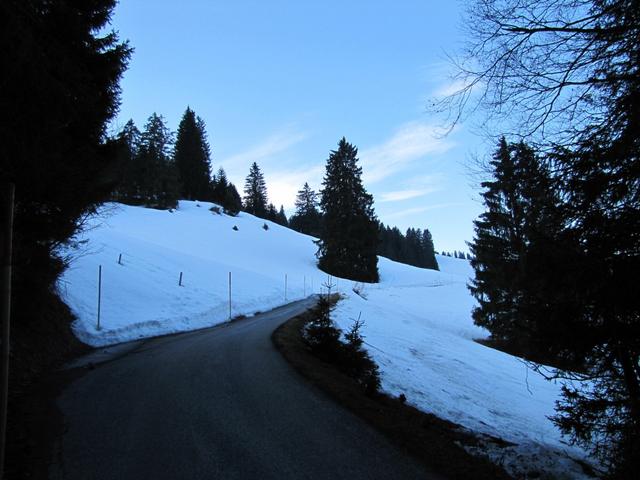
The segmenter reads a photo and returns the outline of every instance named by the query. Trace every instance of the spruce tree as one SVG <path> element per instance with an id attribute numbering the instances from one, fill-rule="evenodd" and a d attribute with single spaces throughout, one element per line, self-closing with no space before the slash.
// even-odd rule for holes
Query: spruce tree
<path id="1" fill-rule="evenodd" d="M 338 145 L 338 150 L 332 151 L 327 162 L 320 203 L 323 213 L 323 223 L 320 238 L 317 242 L 319 249 L 317 255 L 319 259 L 319 268 L 330 274 L 359 281 L 374 282 L 378 281 L 377 259 L 378 233 L 377 222 L 373 207 L 373 197 L 365 190 L 361 180 L 362 168 L 358 165 L 357 148 L 342 138 Z"/>
<path id="2" fill-rule="evenodd" d="M 139 154 L 139 178 L 141 195 L 147 206 L 162 208 L 172 208 L 176 206 L 180 191 L 176 166 L 170 154 L 173 141 L 173 133 L 168 129 L 162 116 L 153 113 L 149 118 L 141 135 Z"/>
<path id="3" fill-rule="evenodd" d="M 267 207 L 267 210 L 266 214 L 264 218 L 271 221 L 275 223 L 277 223 L 278 212 L 276 209 L 275 205 L 272 204 L 274 203 L 269 203 Z"/>
<path id="4" fill-rule="evenodd" d="M 209 145 L 206 136 L 205 124 L 201 118 L 196 116 L 194 111 L 187 107 L 179 124 L 173 157 L 177 169 L 181 187 L 181 196 L 186 199 L 194 200 L 198 199 L 207 200 L 211 198 L 210 183 L 211 170 Z"/>
<path id="5" fill-rule="evenodd" d="M 295 203 L 296 210 L 289 220 L 289 224 L 291 228 L 302 233 L 313 236 L 319 236 L 321 224 L 321 215 L 318 209 L 317 193 L 311 189 L 306 181 L 303 188 L 298 191 Z"/>
<path id="6" fill-rule="evenodd" d="M 223 205 L 225 201 L 226 196 L 229 183 L 224 169 L 221 166 L 218 171 L 214 176 L 211 183 L 211 200 L 216 203 Z"/>
<path id="7" fill-rule="evenodd" d="M 67 309 L 57 297 L 57 280 L 69 261 L 60 248 L 82 229 L 83 221 L 108 199 L 118 180 L 118 144 L 107 137 L 107 128 L 119 105 L 119 80 L 126 67 L 131 51 L 108 26 L 115 0 L 94 0 L 89 2 L 34 0 L 26 1 L 10 0 L 0 2 L 0 70 L 1 74 L 0 103 L 4 120 L 0 129 L 0 174 L 3 182 L 15 184 L 15 201 L 13 238 L 11 320 L 11 362 L 22 367 L 11 371 L 10 392 L 27 392 L 27 382 L 71 352 Z M 13 445 L 20 434 L 9 421 L 8 444 Z M 46 338 L 48 353 L 43 356 L 41 341 L 33 341 Z M 13 471 L 12 477 L 23 478 L 22 472 Z M 10 401 L 9 419 L 14 404 Z"/>
<path id="8" fill-rule="evenodd" d="M 233 216 L 237 215 L 242 209 L 242 203 L 241 198 L 234 184 L 229 182 L 226 189 L 225 194 L 224 201 L 221 203 L 226 213 Z"/>
<path id="9" fill-rule="evenodd" d="M 276 217 L 276 223 L 277 223 L 283 226 L 288 227 L 289 223 L 285 213 L 283 205 L 281 205 Z"/>
<path id="10" fill-rule="evenodd" d="M 134 204 L 139 204 L 138 166 L 138 162 L 141 137 L 141 133 L 131 118 L 125 125 L 117 137 L 121 147 L 120 149 L 118 174 L 118 182 L 114 190 L 113 196 L 114 200 L 125 203 Z"/>
<path id="11" fill-rule="evenodd" d="M 425 228 L 422 234 L 421 240 L 421 244 L 423 263 L 422 267 L 430 269 L 439 270 L 439 266 L 435 257 L 435 251 L 432 236 L 429 230 Z"/>
<path id="12" fill-rule="evenodd" d="M 250 171 L 245 181 L 244 196 L 244 210 L 248 213 L 263 218 L 267 215 L 267 190 L 263 175 L 259 167 L 255 161 L 250 167 Z"/>
<path id="13" fill-rule="evenodd" d="M 473 257 L 471 264 L 475 271 L 475 277 L 469 288 L 479 305 L 472 313 L 476 324 L 486 327 L 495 339 L 508 342 L 525 353 L 548 348 L 534 332 L 540 331 L 542 325 L 538 320 L 549 315 L 542 312 L 547 303 L 540 294 L 538 281 L 541 265 L 550 265 L 543 257 L 549 257 L 552 253 L 547 251 L 553 244 L 553 233 L 562 221 L 558 216 L 557 200 L 548 170 L 531 148 L 522 142 L 510 145 L 502 138 L 490 164 L 493 169 L 494 180 L 481 184 L 485 190 L 482 195 L 487 209 L 475 223 L 475 237 L 470 246 Z"/>

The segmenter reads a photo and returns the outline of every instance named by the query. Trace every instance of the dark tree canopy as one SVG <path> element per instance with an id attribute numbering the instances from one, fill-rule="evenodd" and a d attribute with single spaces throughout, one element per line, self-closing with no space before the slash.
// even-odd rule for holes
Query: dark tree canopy
<path id="1" fill-rule="evenodd" d="M 267 215 L 267 189 L 264 177 L 258 165 L 254 162 L 250 167 L 250 171 L 245 181 L 244 196 L 244 210 L 248 213 L 263 218 Z"/>
<path id="2" fill-rule="evenodd" d="M 310 188 L 306 181 L 303 188 L 298 191 L 295 203 L 296 210 L 289 220 L 290 227 L 298 232 L 317 237 L 320 235 L 322 217 L 318 209 L 317 193 Z"/>
<path id="3" fill-rule="evenodd" d="M 180 187 L 178 177 L 178 171 L 171 155 L 171 151 L 173 143 L 173 134 L 166 125 L 163 116 L 153 113 L 148 120 L 141 135 L 140 146 L 138 154 L 139 174 L 138 180 L 142 199 L 145 205 L 160 208 L 172 208 L 176 206 L 179 197 Z"/>
<path id="4" fill-rule="evenodd" d="M 374 282 L 378 281 L 377 259 L 377 222 L 373 207 L 373 197 L 365 190 L 361 180 L 362 169 L 358 164 L 357 149 L 342 138 L 338 145 L 338 150 L 332 151 L 327 162 L 320 203 L 323 213 L 323 222 L 318 247 L 319 268 L 330 274 L 359 281 Z"/>
<path id="5" fill-rule="evenodd" d="M 210 151 L 204 121 L 196 115 L 188 106 L 179 124 L 173 157 L 178 173 L 181 186 L 181 198 L 193 200 L 207 200 L 211 198 L 210 183 L 211 168 L 210 163 Z"/>
<path id="6" fill-rule="evenodd" d="M 379 227 L 378 235 L 379 239 L 378 254 L 395 261 L 419 267 L 438 270 L 439 269 L 435 256 L 435 252 L 431 234 L 428 229 L 423 230 L 411 228 L 407 230 L 405 237 L 396 226 L 392 228 L 381 223 Z"/>
<path id="7" fill-rule="evenodd" d="M 636 0 L 536 0 L 515 3 L 504 0 L 475 0 L 467 24 L 472 35 L 466 57 L 459 65 L 462 90 L 445 101 L 457 113 L 478 99 L 487 114 L 487 126 L 536 140 L 547 155 L 546 159 L 560 195 L 561 226 L 553 225 L 548 230 L 555 241 L 545 257 L 540 250 L 536 261 L 527 261 L 528 266 L 537 266 L 517 300 L 518 316 L 524 317 L 544 303 L 552 310 L 539 319 L 531 336 L 563 356 L 573 357 L 583 362 L 583 374 L 556 370 L 557 376 L 590 380 L 587 388 L 566 388 L 555 421 L 573 440 L 589 447 L 611 468 L 609 474 L 623 478 L 632 476 L 640 459 L 640 297 L 627 280 L 640 268 L 640 99 L 640 3 Z M 542 321 L 555 318 L 555 325 Z M 571 330 L 579 334 L 562 334 Z"/>
<path id="8" fill-rule="evenodd" d="M 226 190 L 224 200 L 222 204 L 225 210 L 225 212 L 233 216 L 237 215 L 242 209 L 242 201 L 240 196 L 234 184 L 229 182 Z"/>
<path id="9" fill-rule="evenodd" d="M 37 302 L 39 293 L 51 287 L 65 264 L 56 254 L 56 247 L 65 242 L 78 231 L 84 217 L 108 197 L 117 180 L 117 143 L 106 140 L 106 125 L 116 112 L 119 100 L 119 80 L 126 66 L 131 50 L 126 43 L 121 43 L 114 32 L 105 31 L 115 3 L 111 0 L 95 0 L 90 2 L 29 0 L 0 1 L 0 70 L 2 74 L 0 101 L 4 121 L 0 130 L 0 174 L 3 182 L 13 182 L 16 187 L 14 235 L 14 315 L 32 321 L 40 320 L 38 308 L 47 309 L 46 304 Z"/>

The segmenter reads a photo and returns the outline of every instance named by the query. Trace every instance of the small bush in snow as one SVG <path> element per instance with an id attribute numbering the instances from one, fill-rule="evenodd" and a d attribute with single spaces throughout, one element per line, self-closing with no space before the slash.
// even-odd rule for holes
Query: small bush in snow
<path id="1" fill-rule="evenodd" d="M 262 228 L 266 231 L 269 230 L 269 226 L 265 223 L 267 222 L 264 223 Z"/>
<path id="2" fill-rule="evenodd" d="M 208 210 L 216 214 L 220 214 L 222 213 L 222 209 L 219 206 L 215 205 Z"/>
<path id="3" fill-rule="evenodd" d="M 359 317 L 351 326 L 348 332 L 344 335 L 346 340 L 342 349 L 343 356 L 342 363 L 346 373 L 358 380 L 368 394 L 372 394 L 378 391 L 380 387 L 380 381 L 378 367 L 376 363 L 372 360 L 367 351 L 363 348 L 364 340 L 360 330 L 364 323 Z"/>
<path id="4" fill-rule="evenodd" d="M 331 312 L 334 307 L 328 297 L 321 296 L 311 321 L 306 325 L 303 336 L 307 344 L 315 355 L 323 360 L 333 364 L 340 370 L 357 381 L 364 389 L 367 394 L 372 395 L 380 389 L 380 381 L 378 367 L 363 347 L 364 341 L 359 329 L 365 324 L 358 318 L 344 336 L 346 342 L 340 341 L 341 330 L 336 327 L 331 317 Z"/>
<path id="5" fill-rule="evenodd" d="M 238 231 L 239 230 L 237 226 L 234 225 L 233 228 L 234 231 Z"/>
<path id="6" fill-rule="evenodd" d="M 340 331 L 335 325 L 331 317 L 331 312 L 334 306 L 328 298 L 321 296 L 316 307 L 313 311 L 313 318 L 306 326 L 304 334 L 305 341 L 309 346 L 314 354 L 328 361 L 335 357 L 339 348 Z"/>

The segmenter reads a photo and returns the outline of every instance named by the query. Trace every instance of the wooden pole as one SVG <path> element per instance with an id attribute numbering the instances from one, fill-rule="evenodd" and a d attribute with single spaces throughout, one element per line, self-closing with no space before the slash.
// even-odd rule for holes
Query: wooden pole
<path id="1" fill-rule="evenodd" d="M 101 309 L 101 287 L 102 267 L 103 266 L 99 265 L 98 280 L 98 294 L 97 315 L 97 324 L 96 329 L 99 330 L 101 329 L 100 323 Z"/>
<path id="2" fill-rule="evenodd" d="M 182 286 L 183 272 L 180 272 L 179 279 L 179 286 Z"/>
<path id="3" fill-rule="evenodd" d="M 232 276 L 231 272 L 229 272 L 228 277 L 229 298 L 229 320 L 233 319 L 232 318 Z"/>
<path id="4" fill-rule="evenodd" d="M 118 264 L 121 265 L 122 265 L 122 253 L 120 253 L 118 259 Z"/>
<path id="5" fill-rule="evenodd" d="M 11 286 L 12 268 L 12 243 L 15 188 L 13 183 L 2 187 L 2 214 L 0 228 L 2 228 L 2 241 L 0 245 L 0 254 L 2 263 L 1 286 L 0 293 L 2 305 L 0 314 L 1 318 L 2 338 L 1 354 L 0 417 L 0 479 L 3 478 L 5 454 L 7 418 L 8 394 L 10 339 Z"/>

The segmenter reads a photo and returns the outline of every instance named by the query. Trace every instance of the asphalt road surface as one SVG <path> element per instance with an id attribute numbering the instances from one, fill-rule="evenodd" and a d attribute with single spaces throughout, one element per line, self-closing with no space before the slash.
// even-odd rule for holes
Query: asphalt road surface
<path id="1" fill-rule="evenodd" d="M 273 347 L 269 336 L 277 326 L 311 306 L 314 300 L 304 300 L 246 319 L 214 328 L 140 342 L 121 356 L 101 364 L 68 386 L 56 401 L 64 416 L 65 431 L 57 442 L 49 477 L 53 479 L 331 479 L 394 479 L 435 478 L 361 420 L 345 410 L 299 376 Z"/>

